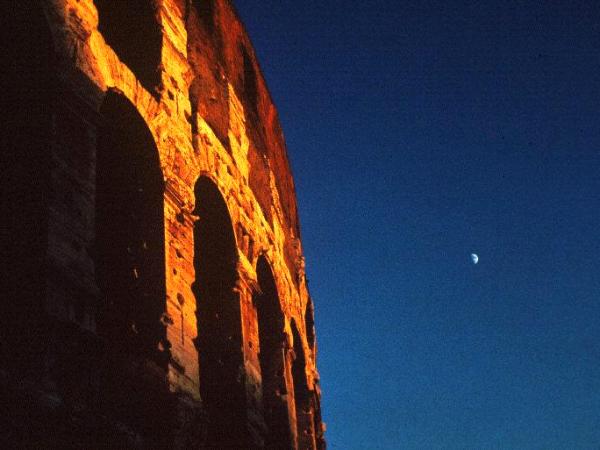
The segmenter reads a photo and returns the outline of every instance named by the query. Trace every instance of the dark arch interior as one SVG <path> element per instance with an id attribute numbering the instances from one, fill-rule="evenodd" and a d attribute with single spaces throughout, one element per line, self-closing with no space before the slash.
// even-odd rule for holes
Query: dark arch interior
<path id="1" fill-rule="evenodd" d="M 115 415 L 146 434 L 155 435 L 165 424 L 161 412 L 164 408 L 165 378 L 165 371 L 170 357 L 165 327 L 161 321 L 166 302 L 163 200 L 164 184 L 157 150 L 152 136 L 143 119 L 132 104 L 122 95 L 112 91 L 107 94 L 100 111 L 105 123 L 99 128 L 96 165 L 96 238 L 94 252 L 97 285 L 102 294 L 97 319 L 98 332 L 107 344 L 107 362 L 104 380 L 103 400 Z"/>
<path id="2" fill-rule="evenodd" d="M 99 16 L 99 29 L 108 44 L 112 47 L 119 57 L 134 73 L 145 88 L 156 96 L 156 88 L 160 83 L 160 73 L 159 68 L 161 61 L 162 35 L 160 26 L 157 20 L 152 0 L 94 0 Z"/>
<path id="3" fill-rule="evenodd" d="M 315 434 L 316 446 L 316 450 L 325 450 L 326 447 L 323 430 L 321 425 L 322 423 L 322 417 L 320 404 L 320 400 L 316 393 L 313 392 L 312 400 L 311 402 L 313 413 L 313 425 Z"/>
<path id="4" fill-rule="evenodd" d="M 242 57 L 243 61 L 243 86 L 247 101 L 253 112 L 258 114 L 258 88 L 256 72 L 250 56 L 245 46 L 241 46 Z"/>
<path id="5" fill-rule="evenodd" d="M 265 414 L 265 421 L 269 429 L 267 435 L 266 448 L 278 449 L 283 448 L 291 448 L 290 424 L 286 400 L 283 396 L 287 394 L 285 382 L 284 339 L 284 319 L 274 278 L 271 268 L 265 257 L 261 255 L 257 264 L 257 273 L 258 281 L 261 292 L 255 294 L 254 301 L 258 314 L 258 319 L 260 350 L 259 356 L 262 379 L 263 403 Z"/>
<path id="6" fill-rule="evenodd" d="M 315 341 L 315 336 L 314 313 L 314 305 L 311 299 L 309 298 L 306 306 L 305 315 L 305 323 L 307 335 L 307 340 L 310 348 L 314 351 Z"/>
<path id="7" fill-rule="evenodd" d="M 215 10 L 215 0 L 192 0 L 192 5 L 196 9 L 201 20 L 203 20 L 209 31 L 214 31 L 214 21 L 213 21 Z"/>
<path id="8" fill-rule="evenodd" d="M 306 366 L 306 360 L 299 331 L 294 320 L 292 320 L 291 325 L 293 337 L 294 360 L 292 364 L 292 373 L 294 384 L 294 393 L 297 429 L 298 448 L 313 448 L 314 438 L 313 424 L 311 416 L 311 397 L 307 382 L 305 370 Z"/>
<path id="9" fill-rule="evenodd" d="M 197 182 L 195 188 L 196 205 L 195 212 L 199 217 L 194 228 L 195 253 L 194 260 L 196 279 L 194 286 L 197 302 L 198 342 L 201 395 L 210 418 L 208 438 L 210 448 L 227 448 L 243 442 L 245 431 L 245 392 L 242 366 L 243 366 L 241 315 L 239 298 L 234 289 L 237 278 L 237 250 L 231 221 L 226 204 L 216 185 L 206 177 L 201 177 Z"/>

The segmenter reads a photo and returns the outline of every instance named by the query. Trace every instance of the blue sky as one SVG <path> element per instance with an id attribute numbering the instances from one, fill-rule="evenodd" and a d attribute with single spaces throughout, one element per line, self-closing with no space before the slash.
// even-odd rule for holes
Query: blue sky
<path id="1" fill-rule="evenodd" d="M 315 302 L 324 416 L 330 449 L 600 449 L 600 226 L 600 3 L 589 1 L 556 2 L 544 1 L 339 1 L 235 1 L 250 34 L 281 118 L 296 183 L 309 286 Z M 469 254 L 479 253 L 480 264 L 472 264 Z"/>

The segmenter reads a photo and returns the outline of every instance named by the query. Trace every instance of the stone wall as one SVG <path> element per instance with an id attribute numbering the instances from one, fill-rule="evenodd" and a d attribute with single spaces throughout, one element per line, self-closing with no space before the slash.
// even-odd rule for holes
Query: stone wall
<path id="1" fill-rule="evenodd" d="M 307 290 L 294 187 L 278 117 L 248 37 L 231 3 L 226 0 L 29 0 L 11 6 L 8 30 L 14 39 L 2 59 L 10 78 L 2 134 L 2 154 L 7 166 L 2 208 L 3 271 L 9 275 L 3 284 L 0 392 L 4 398 L 1 424 L 9 431 L 0 438 L 7 445 L 166 448 L 324 448 L 312 302 Z"/>

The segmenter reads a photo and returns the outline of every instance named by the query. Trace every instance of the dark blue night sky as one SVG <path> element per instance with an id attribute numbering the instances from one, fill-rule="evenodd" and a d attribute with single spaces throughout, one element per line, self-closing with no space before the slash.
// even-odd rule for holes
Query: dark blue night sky
<path id="1" fill-rule="evenodd" d="M 282 121 L 296 183 L 310 291 L 315 301 L 324 415 L 330 449 L 600 449 L 600 3 L 596 1 L 350 1 L 236 0 L 236 6 L 249 31 Z M 471 252 L 479 254 L 480 264 L 470 262 Z"/>

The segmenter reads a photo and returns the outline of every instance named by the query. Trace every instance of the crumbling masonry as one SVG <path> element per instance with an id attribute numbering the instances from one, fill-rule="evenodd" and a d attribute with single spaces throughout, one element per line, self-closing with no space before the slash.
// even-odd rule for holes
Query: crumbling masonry
<path id="1" fill-rule="evenodd" d="M 294 189 L 281 127 L 249 39 L 231 3 L 226 0 L 26 0 L 3 3 L 2 29 L 10 39 L 3 47 L 2 157 L 0 369 L 0 448 L 101 448 L 324 449 L 312 301 L 307 290 Z"/>

